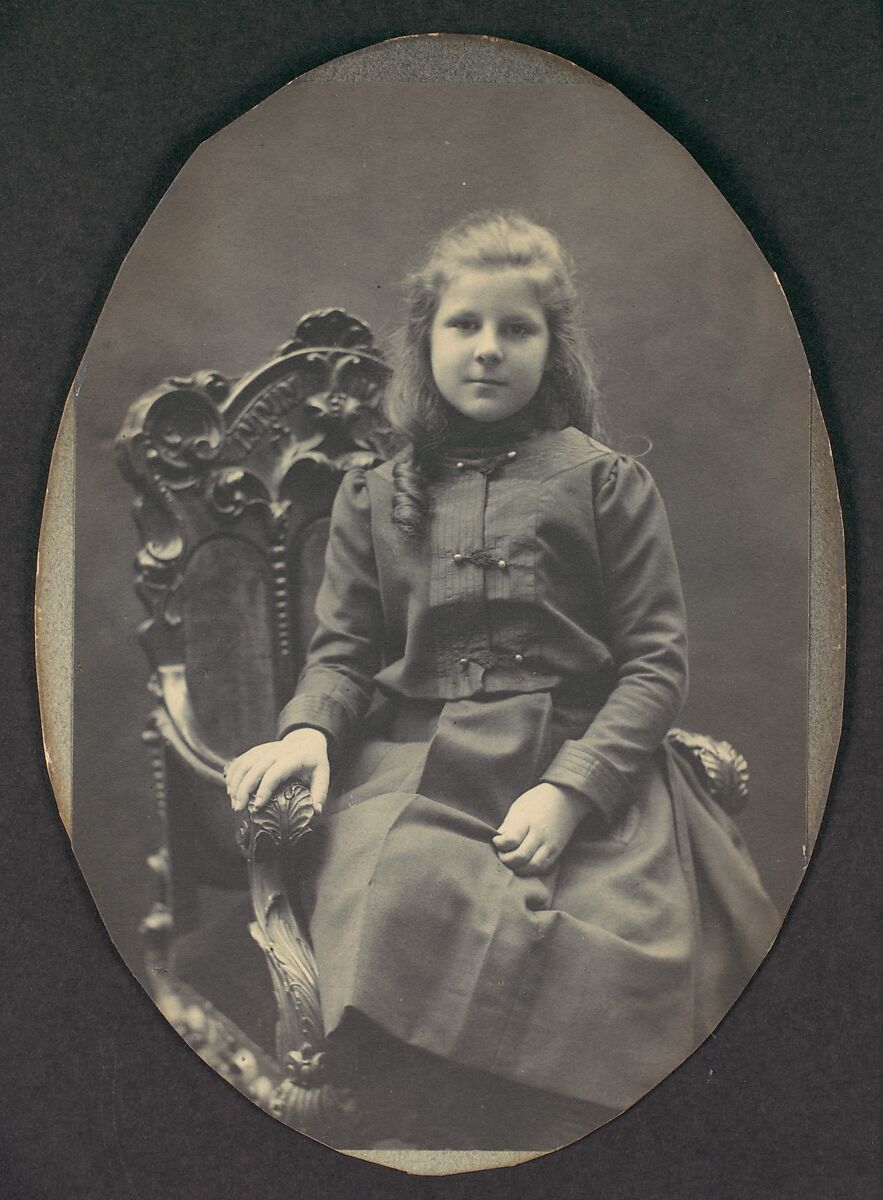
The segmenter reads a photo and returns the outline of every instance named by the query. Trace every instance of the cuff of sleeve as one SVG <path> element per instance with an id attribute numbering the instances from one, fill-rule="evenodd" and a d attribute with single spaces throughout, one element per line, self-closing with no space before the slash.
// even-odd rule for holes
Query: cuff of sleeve
<path id="1" fill-rule="evenodd" d="M 558 786 L 570 788 L 584 795 L 598 811 L 609 828 L 623 818 L 635 798 L 630 786 L 612 766 L 574 741 L 565 741 L 549 767 L 543 774 L 543 780 Z"/>
<path id="2" fill-rule="evenodd" d="M 297 726 L 310 726 L 318 728 L 337 742 L 341 741 L 351 721 L 351 715 L 344 705 L 324 695 L 297 695 L 285 706 L 280 714 L 277 731 L 280 738 Z"/>

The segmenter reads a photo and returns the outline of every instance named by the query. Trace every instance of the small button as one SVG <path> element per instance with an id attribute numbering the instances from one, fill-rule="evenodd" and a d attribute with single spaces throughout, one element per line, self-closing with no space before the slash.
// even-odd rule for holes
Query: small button
<path id="1" fill-rule="evenodd" d="M 525 657 L 519 653 L 514 654 L 514 661 L 519 664 L 523 663 Z"/>
<path id="2" fill-rule="evenodd" d="M 517 453 L 515 450 L 511 450 L 506 454 L 507 459 L 512 460 L 517 457 Z"/>
<path id="3" fill-rule="evenodd" d="M 498 568 L 501 570 L 506 570 L 509 564 L 506 559 L 500 559 L 497 563 Z"/>
<path id="4" fill-rule="evenodd" d="M 453 559 L 454 563 L 458 564 L 462 564 L 464 560 L 464 556 L 460 553 L 453 553 Z"/>
<path id="5" fill-rule="evenodd" d="M 455 465 L 456 465 L 456 469 L 461 470 L 465 469 L 465 464 L 463 460 L 458 460 Z"/>
<path id="6" fill-rule="evenodd" d="M 458 660 L 459 661 L 459 665 L 463 666 L 467 666 L 469 663 L 469 659 L 464 657 L 463 657 Z"/>

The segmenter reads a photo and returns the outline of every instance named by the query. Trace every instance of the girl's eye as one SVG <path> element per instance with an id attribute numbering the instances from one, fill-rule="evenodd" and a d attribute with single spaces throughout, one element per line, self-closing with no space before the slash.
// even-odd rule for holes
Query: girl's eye
<path id="1" fill-rule="evenodd" d="M 477 326 L 477 322 L 473 318 L 465 317 L 455 317 L 448 320 L 448 325 L 453 328 L 468 331 L 474 330 Z"/>
<path id="2" fill-rule="evenodd" d="M 520 323 L 515 323 L 510 326 L 510 332 L 516 337 L 520 338 L 530 336 L 533 331 L 532 327 L 526 324 Z"/>

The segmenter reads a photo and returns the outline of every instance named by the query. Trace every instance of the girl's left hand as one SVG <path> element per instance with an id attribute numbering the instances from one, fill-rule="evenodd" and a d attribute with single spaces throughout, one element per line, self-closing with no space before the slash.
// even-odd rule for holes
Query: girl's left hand
<path id="1" fill-rule="evenodd" d="M 493 845 L 502 863 L 519 876 L 540 875 L 550 870 L 557 861 L 587 810 L 587 800 L 575 792 L 570 792 L 550 783 L 542 782 L 521 795 L 512 805 L 493 839 Z"/>

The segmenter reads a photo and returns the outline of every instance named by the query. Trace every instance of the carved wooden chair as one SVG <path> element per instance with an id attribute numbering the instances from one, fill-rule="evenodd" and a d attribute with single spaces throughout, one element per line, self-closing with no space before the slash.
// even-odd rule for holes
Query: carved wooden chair
<path id="1" fill-rule="evenodd" d="M 248 746 L 274 737 L 277 714 L 293 690 L 314 625 L 314 602 L 321 578 L 330 509 L 343 471 L 375 464 L 392 452 L 392 439 L 378 408 L 388 371 L 366 325 L 336 308 L 305 315 L 291 340 L 258 369 L 234 381 L 210 371 L 167 381 L 132 405 L 117 441 L 121 469 L 136 491 L 134 511 L 142 542 L 136 558 L 136 589 L 149 614 L 139 631 L 150 665 L 149 689 L 156 701 L 144 737 L 149 748 L 163 840 L 148 862 L 158 881 L 159 897 L 143 924 L 152 994 L 162 1012 L 210 1065 L 263 1107 L 305 1132 L 351 1122 L 349 1099 L 324 1078 L 317 988 L 308 939 L 289 903 L 283 879 L 285 853 L 307 828 L 312 812 L 306 790 L 292 787 L 257 816 L 238 821 L 229 808 L 222 774 L 225 763 Z M 226 892 L 245 896 L 250 889 L 253 906 L 252 936 L 266 956 L 279 1010 L 275 1051 L 268 1051 L 181 970 L 182 948 L 209 923 L 210 909 Z"/>
<path id="2" fill-rule="evenodd" d="M 302 1131 L 342 1145 L 370 1145 L 372 1120 L 336 1076 L 325 1047 L 315 966 L 306 929 L 286 888 L 288 856 L 314 816 L 308 790 L 293 783 L 259 813 L 235 819 L 228 804 L 222 771 L 227 760 L 250 745 L 274 737 L 277 713 L 290 697 L 315 621 L 313 608 L 321 577 L 330 508 L 344 470 L 373 465 L 390 456 L 395 443 L 378 410 L 388 371 L 366 325 L 336 308 L 305 315 L 291 340 L 258 369 L 234 381 L 211 371 L 170 380 L 133 403 L 117 441 L 121 469 L 136 491 L 134 510 L 142 541 L 136 560 L 136 589 L 149 614 L 139 630 L 150 665 L 149 689 L 156 701 L 144 737 L 150 751 L 162 842 L 148 861 L 158 883 L 158 898 L 144 922 L 149 986 L 160 1010 L 207 1063 L 267 1111 Z M 275 997 L 275 1046 L 271 1049 L 228 1004 L 222 989 L 211 996 L 184 968 L 188 940 L 200 935 L 223 893 L 250 899 L 249 932 L 265 958 Z M 674 730 L 669 737 L 695 764 L 720 799 L 732 810 L 745 801 L 747 773 L 743 759 L 724 743 Z"/>

